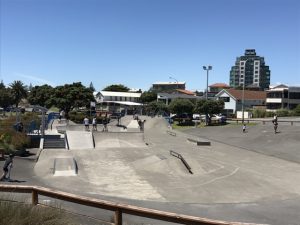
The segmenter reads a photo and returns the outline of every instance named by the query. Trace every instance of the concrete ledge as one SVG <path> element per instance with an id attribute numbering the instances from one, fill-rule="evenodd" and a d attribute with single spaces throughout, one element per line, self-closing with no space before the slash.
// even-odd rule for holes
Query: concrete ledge
<path id="1" fill-rule="evenodd" d="M 211 142 L 209 141 L 202 141 L 189 138 L 187 138 L 187 141 L 194 143 L 198 146 L 210 146 L 211 144 Z"/>
<path id="2" fill-rule="evenodd" d="M 177 134 L 175 132 L 167 130 L 166 132 L 170 135 L 172 136 L 176 136 Z"/>
<path id="3" fill-rule="evenodd" d="M 75 159 L 72 157 L 68 157 L 66 158 L 55 158 L 54 161 L 54 176 L 77 176 L 78 170 L 77 164 Z"/>

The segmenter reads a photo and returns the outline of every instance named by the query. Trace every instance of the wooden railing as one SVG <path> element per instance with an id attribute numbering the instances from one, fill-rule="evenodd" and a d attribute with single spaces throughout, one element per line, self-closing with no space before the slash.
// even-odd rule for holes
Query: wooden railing
<path id="1" fill-rule="evenodd" d="M 192 216 L 167 212 L 146 208 L 103 200 L 87 197 L 80 196 L 60 191 L 58 191 L 47 188 L 36 186 L 10 185 L 0 185 L 0 191 L 4 192 L 25 193 L 31 193 L 31 201 L 33 205 L 39 205 L 39 196 L 45 196 L 69 202 L 77 203 L 77 204 L 108 210 L 114 212 L 114 223 L 117 225 L 122 225 L 122 215 L 127 214 L 141 217 L 150 218 L 158 220 L 182 224 L 201 225 L 245 225 L 245 223 L 231 222 L 220 221 L 203 218 Z M 248 222 L 247 225 L 251 225 Z"/>

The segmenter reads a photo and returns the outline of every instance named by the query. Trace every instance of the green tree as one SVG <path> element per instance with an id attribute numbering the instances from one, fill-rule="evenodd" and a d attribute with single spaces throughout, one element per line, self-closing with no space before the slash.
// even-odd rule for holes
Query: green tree
<path id="1" fill-rule="evenodd" d="M 95 90 L 93 83 L 91 82 L 89 86 L 90 89 L 93 93 Z"/>
<path id="2" fill-rule="evenodd" d="M 166 104 L 164 102 L 158 101 L 153 101 L 149 103 L 145 106 L 145 108 L 147 113 L 155 115 L 156 114 L 160 114 L 164 112 L 168 112 L 168 108 Z"/>
<path id="3" fill-rule="evenodd" d="M 156 101 L 157 97 L 157 93 L 156 93 L 152 91 L 146 91 L 142 93 L 140 98 L 141 102 L 145 104 L 145 103 L 149 103 L 153 101 Z"/>
<path id="4" fill-rule="evenodd" d="M 50 104 L 64 110 L 67 113 L 74 108 L 83 107 L 89 107 L 91 101 L 95 101 L 95 99 L 92 91 L 81 84 L 81 82 L 77 82 L 77 83 L 70 84 L 66 84 L 63 86 L 59 86 L 55 88 L 52 97 L 50 101 Z"/>
<path id="5" fill-rule="evenodd" d="M 18 105 L 20 102 L 22 98 L 26 98 L 27 97 L 27 93 L 26 86 L 20 81 L 15 81 L 9 85 L 11 88 L 12 94 L 14 99 L 13 103 L 18 107 Z"/>
<path id="6" fill-rule="evenodd" d="M 54 90 L 55 89 L 46 84 L 45 85 L 33 87 L 28 95 L 28 98 L 27 98 L 30 104 L 35 105 L 39 105 L 44 107 L 49 108 L 53 105 L 51 105 L 51 100 Z"/>
<path id="7" fill-rule="evenodd" d="M 4 89 L 5 87 L 4 82 L 3 84 L 3 80 L 1 80 L 0 85 L 0 89 Z"/>
<path id="8" fill-rule="evenodd" d="M 212 114 L 216 114 L 221 113 L 224 108 L 224 102 L 222 101 L 216 100 L 218 101 L 210 100 L 198 100 L 196 103 L 194 110 L 195 113 L 203 114 L 202 113 L 211 115 Z"/>
<path id="9" fill-rule="evenodd" d="M 7 88 L 3 87 L 5 88 L 0 88 L 0 106 L 4 108 L 5 108 L 13 104 L 14 104 L 14 100 L 13 95 L 10 88 Z"/>
<path id="10" fill-rule="evenodd" d="M 130 89 L 127 87 L 121 84 L 115 84 L 108 86 L 103 89 L 103 91 L 107 91 L 118 92 L 128 92 Z"/>
<path id="11" fill-rule="evenodd" d="M 172 100 L 168 107 L 170 111 L 171 112 L 177 114 L 187 113 L 191 114 L 192 113 L 194 109 L 194 105 L 190 100 L 186 99 L 182 99 L 178 98 L 179 99 Z"/>

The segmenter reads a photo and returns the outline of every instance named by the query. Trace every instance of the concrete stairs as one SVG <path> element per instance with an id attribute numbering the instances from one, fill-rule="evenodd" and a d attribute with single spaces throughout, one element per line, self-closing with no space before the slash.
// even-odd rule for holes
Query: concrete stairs
<path id="1" fill-rule="evenodd" d="M 60 149 L 65 148 L 65 140 L 64 138 L 56 137 L 52 137 L 50 138 L 46 138 L 44 139 L 44 143 L 43 148 L 46 149 Z"/>

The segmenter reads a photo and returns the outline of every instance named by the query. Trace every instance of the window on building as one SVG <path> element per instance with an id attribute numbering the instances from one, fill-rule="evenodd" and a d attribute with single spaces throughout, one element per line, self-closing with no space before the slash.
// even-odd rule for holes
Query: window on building
<path id="1" fill-rule="evenodd" d="M 258 74 L 258 71 L 255 71 L 255 74 Z"/>
<path id="2" fill-rule="evenodd" d="M 300 92 L 290 92 L 289 94 L 289 98 L 292 99 L 300 99 Z"/>
<path id="3" fill-rule="evenodd" d="M 241 70 L 244 70 L 244 67 L 241 67 Z"/>
<path id="4" fill-rule="evenodd" d="M 258 79 L 255 79 L 254 82 L 258 82 Z"/>
<path id="5" fill-rule="evenodd" d="M 259 65 L 259 62 L 255 62 L 255 65 Z"/>
<path id="6" fill-rule="evenodd" d="M 256 70 L 258 70 L 258 67 L 255 67 Z"/>
<path id="7" fill-rule="evenodd" d="M 230 97 L 219 97 L 219 100 L 222 100 L 224 102 L 230 102 Z"/>
<path id="8" fill-rule="evenodd" d="M 244 65 L 244 62 L 241 62 L 241 65 Z"/>

